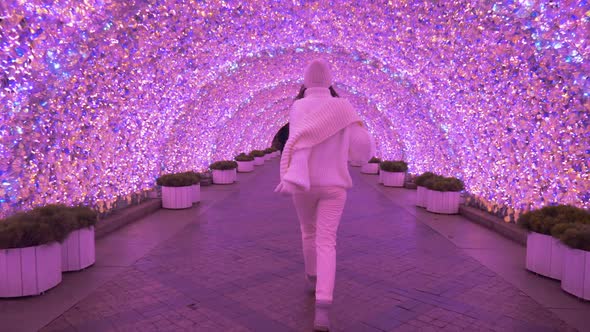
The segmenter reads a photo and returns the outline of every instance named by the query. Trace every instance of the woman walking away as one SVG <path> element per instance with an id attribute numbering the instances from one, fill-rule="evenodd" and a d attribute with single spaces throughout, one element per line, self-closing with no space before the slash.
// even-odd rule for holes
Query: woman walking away
<path id="1" fill-rule="evenodd" d="M 280 173 L 281 181 L 274 191 L 291 194 L 300 223 L 306 278 L 315 291 L 316 298 L 314 328 L 320 331 L 328 331 L 330 326 L 329 313 L 333 298 L 336 264 L 336 235 L 346 199 L 347 189 L 352 187 L 352 182 L 347 165 L 348 160 L 359 160 L 368 161 L 375 152 L 368 132 L 349 101 L 339 97 L 332 87 L 332 76 L 327 61 L 320 59 L 312 61 L 305 70 L 303 87 L 290 112 L 290 133 L 282 155 Z"/>

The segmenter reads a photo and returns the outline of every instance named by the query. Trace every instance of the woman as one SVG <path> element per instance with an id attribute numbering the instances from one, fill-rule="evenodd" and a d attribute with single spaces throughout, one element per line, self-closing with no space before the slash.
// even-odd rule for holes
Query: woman
<path id="1" fill-rule="evenodd" d="M 320 59 L 312 61 L 307 67 L 304 76 L 304 85 L 290 112 L 290 133 L 281 158 L 281 181 L 274 191 L 291 194 L 300 223 L 302 239 L 306 278 L 315 291 L 316 300 L 314 326 L 316 330 L 325 331 L 329 330 L 329 310 L 332 303 L 336 265 L 336 235 L 346 198 L 346 190 L 352 187 L 352 182 L 347 165 L 348 160 L 361 160 L 368 161 L 375 152 L 369 134 L 352 105 L 345 99 L 339 98 L 332 86 L 332 76 L 327 61 Z"/>

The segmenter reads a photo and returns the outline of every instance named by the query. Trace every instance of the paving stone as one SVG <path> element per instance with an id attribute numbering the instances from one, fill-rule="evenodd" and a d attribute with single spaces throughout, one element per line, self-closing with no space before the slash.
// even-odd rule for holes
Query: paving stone
<path id="1" fill-rule="evenodd" d="M 242 183 L 222 188 L 202 187 L 202 198 L 220 197 L 205 210 L 191 209 L 191 223 L 178 233 L 166 239 L 143 257 L 46 326 L 42 331 L 76 330 L 85 331 L 123 330 L 128 331 L 308 331 L 312 329 L 314 299 L 305 290 L 299 226 L 291 201 L 272 192 L 277 181 L 278 163 L 263 166 L 274 174 L 254 174 L 251 178 L 256 186 L 246 186 Z M 339 231 L 336 283 L 332 316 L 335 331 L 373 332 L 396 331 L 566 331 L 572 330 L 553 314 L 422 223 L 405 207 L 388 199 L 382 192 L 371 187 L 353 170 L 352 175 L 355 187 L 351 189 Z"/>

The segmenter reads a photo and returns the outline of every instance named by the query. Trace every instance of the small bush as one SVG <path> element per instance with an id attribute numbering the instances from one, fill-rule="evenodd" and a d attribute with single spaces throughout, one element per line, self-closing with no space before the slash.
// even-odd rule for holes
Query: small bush
<path id="1" fill-rule="evenodd" d="M 190 186 L 199 182 L 195 182 L 199 174 L 192 172 L 193 173 L 187 172 L 183 173 L 178 173 L 166 174 L 159 177 L 156 181 L 157 185 L 169 187 L 181 187 Z M 200 182 L 200 176 L 199 179 Z"/>
<path id="2" fill-rule="evenodd" d="M 264 151 L 265 154 L 269 154 L 272 153 L 276 151 L 276 149 L 270 148 L 266 148 Z"/>
<path id="3" fill-rule="evenodd" d="M 189 172 L 180 173 L 182 174 L 189 178 L 193 181 L 192 185 L 199 184 L 201 179 L 201 175 L 199 173 L 192 171 L 187 171 Z"/>
<path id="4" fill-rule="evenodd" d="M 406 162 L 402 161 L 384 161 L 380 163 L 380 169 L 387 172 L 406 172 L 408 168 L 408 166 Z"/>
<path id="5" fill-rule="evenodd" d="M 95 225 L 97 221 L 97 213 L 89 208 L 81 206 L 73 207 L 69 207 L 59 204 L 53 204 L 33 209 L 25 213 L 19 213 L 0 221 L 0 249 L 21 248 L 46 244 L 53 242 L 63 242 L 68 235 L 73 231 Z"/>
<path id="6" fill-rule="evenodd" d="M 250 155 L 253 157 L 264 157 L 265 155 L 264 151 L 260 150 L 254 150 L 250 152 Z"/>
<path id="7" fill-rule="evenodd" d="M 241 153 L 234 158 L 237 161 L 243 162 L 252 161 L 254 160 L 254 157 L 250 155 L 248 155 L 244 153 Z"/>
<path id="8" fill-rule="evenodd" d="M 369 163 L 381 163 L 381 159 L 376 157 L 372 157 L 368 162 Z"/>
<path id="9" fill-rule="evenodd" d="M 582 209 L 567 205 L 559 205 L 555 206 L 546 206 L 542 208 L 525 213 L 519 217 L 518 222 L 519 225 L 527 230 L 546 235 L 553 235 L 557 237 L 564 233 L 568 229 L 569 225 L 575 223 L 586 224 L 590 224 L 590 213 Z"/>
<path id="10" fill-rule="evenodd" d="M 431 190 L 443 192 L 457 192 L 463 190 L 464 186 L 462 181 L 456 178 L 452 177 L 442 177 L 438 177 L 432 178 L 425 182 L 426 187 Z"/>
<path id="11" fill-rule="evenodd" d="M 590 251 L 590 224 L 586 224 L 574 223 L 569 227 L 561 234 L 560 239 L 563 243 L 572 248 L 586 251 Z"/>
<path id="12" fill-rule="evenodd" d="M 224 160 L 225 161 L 217 161 L 210 165 L 210 169 L 215 170 L 229 170 L 237 168 L 238 166 L 237 162 Z"/>
<path id="13" fill-rule="evenodd" d="M 438 175 L 435 174 L 431 172 L 426 172 L 415 178 L 415 182 L 417 186 L 420 186 L 425 187 L 425 182 L 428 180 L 438 176 Z"/>
<path id="14" fill-rule="evenodd" d="M 79 206 L 75 207 L 71 207 L 70 210 L 74 215 L 76 219 L 77 225 L 77 229 L 87 228 L 95 225 L 97 221 L 98 216 L 97 212 L 87 207 L 83 206 Z"/>

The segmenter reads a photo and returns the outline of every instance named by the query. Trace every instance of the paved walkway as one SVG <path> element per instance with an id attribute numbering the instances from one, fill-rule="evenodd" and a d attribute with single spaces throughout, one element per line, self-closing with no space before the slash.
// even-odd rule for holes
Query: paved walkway
<path id="1" fill-rule="evenodd" d="M 85 271 L 67 275 L 61 285 L 40 297 L 0 302 L 1 331 L 25 330 L 27 318 L 53 311 L 51 319 L 41 325 L 45 331 L 312 331 L 314 299 L 305 290 L 298 223 L 290 199 L 272 193 L 278 179 L 278 160 L 273 160 L 250 174 L 239 174 L 239 183 L 233 185 L 204 187 L 202 205 L 188 210 L 177 211 L 163 210 L 98 242 L 98 263 Z M 352 168 L 354 187 L 350 193 L 339 231 L 337 276 L 333 312 L 333 331 L 576 331 L 555 314 L 531 298 L 432 227 L 417 219 L 429 218 L 429 222 L 444 223 L 446 219 L 457 221 L 462 217 L 431 215 L 412 206 L 413 190 L 378 188 L 375 176 L 358 174 L 358 168 Z M 85 277 L 91 290 L 83 293 Z M 4 319 L 9 311 L 14 321 Z M 475 233 L 466 237 L 483 238 Z M 581 302 L 582 311 L 590 308 Z"/>

